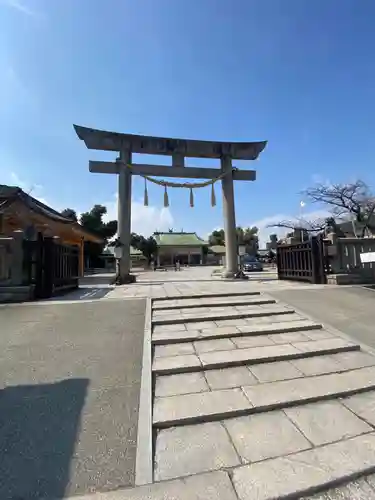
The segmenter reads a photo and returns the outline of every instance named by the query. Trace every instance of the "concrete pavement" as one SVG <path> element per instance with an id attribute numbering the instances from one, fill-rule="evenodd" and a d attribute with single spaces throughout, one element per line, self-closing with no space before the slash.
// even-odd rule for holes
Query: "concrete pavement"
<path id="1" fill-rule="evenodd" d="M 289 289 L 277 290 L 276 288 L 269 293 L 277 299 L 282 300 L 320 321 L 327 323 L 349 335 L 358 341 L 367 345 L 375 349 L 375 290 L 359 286 L 338 286 L 317 289 L 311 288 L 307 289 L 301 288 L 297 290 Z"/>
<path id="2" fill-rule="evenodd" d="M 0 454 L 0 498 L 4 500 L 49 498 L 58 499 L 67 495 L 88 493 L 98 490 L 110 490 L 134 484 L 139 393 L 141 371 L 145 300 L 114 300 L 71 304 L 59 303 L 30 304 L 0 307 Z"/>

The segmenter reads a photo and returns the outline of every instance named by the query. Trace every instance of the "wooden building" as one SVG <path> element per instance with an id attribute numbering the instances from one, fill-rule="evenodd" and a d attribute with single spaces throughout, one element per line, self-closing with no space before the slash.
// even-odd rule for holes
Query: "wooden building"
<path id="1" fill-rule="evenodd" d="M 39 232 L 46 236 L 58 237 L 63 244 L 74 245 L 78 246 L 80 251 L 79 268 L 81 276 L 84 274 L 84 242 L 87 241 L 102 244 L 103 240 L 97 236 L 83 228 L 79 223 L 63 217 L 60 213 L 26 193 L 19 187 L 3 185 L 0 184 L 0 234 L 7 236 L 11 236 L 12 232 L 16 230 L 23 230 L 26 239 L 34 239 Z"/>
<path id="2" fill-rule="evenodd" d="M 157 232 L 153 235 L 158 245 L 157 266 L 166 266 L 173 265 L 176 259 L 178 259 L 181 265 L 199 265 L 203 264 L 204 258 L 204 248 L 207 247 L 208 243 L 199 237 L 196 233 L 177 232 Z"/>

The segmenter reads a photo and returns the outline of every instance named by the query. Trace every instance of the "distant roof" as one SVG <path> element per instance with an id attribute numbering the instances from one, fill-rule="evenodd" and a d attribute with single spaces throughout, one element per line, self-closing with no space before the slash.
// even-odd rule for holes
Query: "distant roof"
<path id="1" fill-rule="evenodd" d="M 171 232 L 160 233 L 158 232 L 153 235 L 159 247 L 160 246 L 204 246 L 208 243 L 199 237 L 198 237 L 196 233 L 175 232 L 171 233 Z"/>
<path id="2" fill-rule="evenodd" d="M 56 222 L 72 226 L 75 229 L 90 236 L 99 241 L 102 241 L 102 238 L 86 229 L 77 222 L 65 217 L 58 212 L 25 192 L 20 188 L 16 186 L 0 185 L 0 211 L 10 207 L 16 200 L 20 201 L 32 211 L 42 215 Z"/>
<path id="3" fill-rule="evenodd" d="M 224 245 L 214 245 L 209 247 L 209 251 L 210 251 L 215 254 L 224 254 L 226 253 L 226 249 Z"/>
<path id="4" fill-rule="evenodd" d="M 233 159 L 242 160 L 255 160 L 264 149 L 268 141 L 248 142 L 228 142 L 206 141 L 187 139 L 164 138 L 160 137 L 137 135 L 112 132 L 95 129 L 74 125 L 74 128 L 79 138 L 84 141 L 87 148 L 96 150 L 119 151 L 125 146 L 129 147 L 133 153 L 138 153 L 160 155 L 171 155 L 174 153 L 179 153 L 186 157 L 219 158 L 225 155 L 230 155 Z"/>

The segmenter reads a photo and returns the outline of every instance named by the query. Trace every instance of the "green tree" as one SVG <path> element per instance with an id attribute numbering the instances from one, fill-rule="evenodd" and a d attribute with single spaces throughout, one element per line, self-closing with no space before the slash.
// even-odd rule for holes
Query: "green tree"
<path id="1" fill-rule="evenodd" d="M 135 234 L 137 233 L 132 233 L 131 238 L 131 246 L 140 251 L 141 251 L 144 256 L 148 260 L 148 265 L 150 265 L 151 261 L 157 254 L 158 249 L 156 240 L 151 236 L 147 238 L 141 235 Z"/>
<path id="2" fill-rule="evenodd" d="M 107 209 L 105 206 L 96 204 L 89 212 L 82 213 L 80 220 L 80 224 L 86 229 L 96 234 L 104 239 L 105 243 L 116 234 L 117 230 L 117 220 L 112 220 L 107 223 L 103 221 L 103 216 L 107 214 Z"/>
<path id="3" fill-rule="evenodd" d="M 218 230 L 214 230 L 209 237 L 209 244 L 212 246 L 217 245 L 224 246 L 225 244 L 225 237 L 223 228 Z"/>
<path id="4" fill-rule="evenodd" d="M 77 222 L 78 220 L 77 214 L 75 210 L 70 208 L 65 208 L 61 213 L 62 216 Z"/>
<path id="5" fill-rule="evenodd" d="M 103 221 L 103 216 L 107 214 L 107 209 L 105 206 L 96 204 L 90 211 L 81 214 L 80 223 L 85 229 L 97 235 L 103 239 L 103 244 L 99 244 L 91 242 L 85 242 L 84 247 L 85 256 L 89 258 L 91 267 L 101 267 L 102 263 L 100 257 L 103 251 L 104 246 L 107 244 L 108 240 L 116 234 L 117 230 L 117 221 L 113 220 L 106 222 Z"/>
<path id="6" fill-rule="evenodd" d="M 237 240 L 238 245 L 244 245 L 246 248 L 246 253 L 255 254 L 257 253 L 259 245 L 258 238 L 258 228 L 252 227 L 243 228 L 239 226 L 236 228 Z M 223 229 L 219 229 L 214 231 L 213 231 L 209 237 L 209 243 L 211 246 L 216 245 L 225 245 L 225 234 Z"/>

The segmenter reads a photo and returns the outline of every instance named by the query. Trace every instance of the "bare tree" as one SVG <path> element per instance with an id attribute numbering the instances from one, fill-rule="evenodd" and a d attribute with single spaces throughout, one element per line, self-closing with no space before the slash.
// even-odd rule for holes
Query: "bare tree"
<path id="1" fill-rule="evenodd" d="M 360 180 L 355 181 L 357 182 L 345 184 L 320 184 L 308 189 L 304 192 L 305 196 L 312 202 L 322 203 L 329 206 L 334 217 L 340 218 L 349 216 L 359 224 L 361 228 L 361 236 L 363 237 L 368 230 L 375 233 L 375 197 L 371 192 L 367 184 Z"/>
<path id="2" fill-rule="evenodd" d="M 283 220 L 278 223 L 272 224 L 266 227 L 276 227 L 294 230 L 301 230 L 308 233 L 316 234 L 324 230 L 327 224 L 326 219 L 309 220 L 301 218 L 294 220 Z"/>

